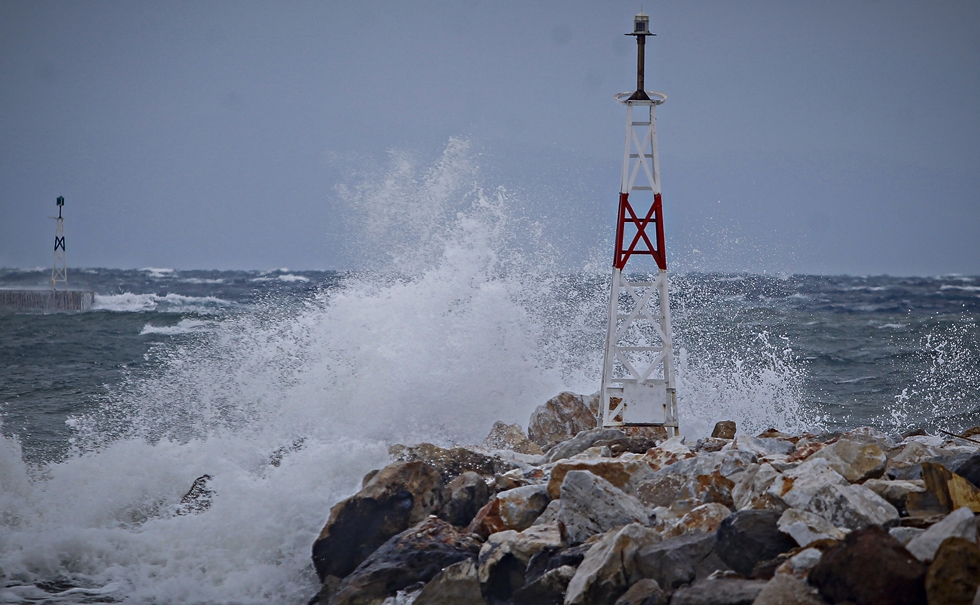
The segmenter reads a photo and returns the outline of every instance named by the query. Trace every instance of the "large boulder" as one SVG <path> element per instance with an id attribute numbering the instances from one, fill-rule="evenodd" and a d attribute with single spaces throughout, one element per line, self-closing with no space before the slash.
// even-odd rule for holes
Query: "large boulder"
<path id="1" fill-rule="evenodd" d="M 652 522 L 651 512 L 635 498 L 620 490 L 604 479 L 587 471 L 570 471 L 566 475 L 561 487 L 558 523 L 565 541 L 573 545 L 583 542 L 593 535 L 604 533 L 613 528 L 633 523 L 648 525 Z"/>
<path id="2" fill-rule="evenodd" d="M 634 557 L 640 549 L 660 541 L 659 535 L 654 531 L 639 524 L 630 524 L 622 528 L 606 533 L 588 552 L 568 586 L 565 601 L 565 605 L 612 605 L 626 591 L 630 584 L 641 578 Z"/>
<path id="3" fill-rule="evenodd" d="M 670 538 L 690 533 L 715 533 L 724 519 L 731 515 L 731 510 L 722 504 L 711 502 L 697 506 L 667 526 L 663 532 L 663 538 Z"/>
<path id="4" fill-rule="evenodd" d="M 534 410 L 531 416 L 528 426 L 528 438 L 542 448 L 547 448 L 555 444 L 569 439 L 584 431 L 595 429 L 597 425 L 596 417 L 587 405 L 586 396 L 576 394 L 569 392 L 562 392 Z"/>
<path id="5" fill-rule="evenodd" d="M 795 444 L 790 441 L 776 438 L 767 438 L 753 437 L 749 435 L 740 435 L 734 440 L 733 448 L 742 451 L 750 452 L 758 457 L 783 456 L 791 454 L 795 449 Z"/>
<path id="6" fill-rule="evenodd" d="M 526 571 L 531 558 L 540 551 L 547 549 L 557 549 L 562 543 L 557 527 L 553 525 L 533 526 L 521 532 L 508 530 L 492 534 L 481 548 L 478 561 L 478 575 L 484 600 L 490 605 L 510 602 L 515 591 L 526 585 Z"/>
<path id="7" fill-rule="evenodd" d="M 486 605 L 480 590 L 476 563 L 474 559 L 465 559 L 442 570 L 428 583 L 422 589 L 415 598 L 412 605 Z"/>
<path id="8" fill-rule="evenodd" d="M 974 485 L 963 477 L 949 470 L 941 464 L 923 461 L 921 475 L 925 485 L 925 493 L 909 493 L 907 501 L 907 507 L 911 516 L 926 516 L 925 513 L 948 512 L 964 506 L 968 507 L 976 513 L 980 511 L 980 490 Z"/>
<path id="9" fill-rule="evenodd" d="M 698 581 L 690 586 L 684 587 L 675 592 L 670 601 L 671 605 L 752 605 L 765 586 L 765 581 L 734 578 L 721 578 Z"/>
<path id="10" fill-rule="evenodd" d="M 951 537 L 943 541 L 934 559 L 927 572 L 925 584 L 929 604 L 938 605 L 972 605 L 980 582 L 980 549 L 975 542 L 963 538 Z"/>
<path id="11" fill-rule="evenodd" d="M 789 574 L 777 574 L 766 584 L 758 595 L 752 605 L 826 605 L 825 601 L 819 596 L 819 592 L 804 581 Z"/>
<path id="12" fill-rule="evenodd" d="M 468 531 L 485 538 L 494 533 L 509 530 L 521 531 L 531 526 L 547 507 L 549 503 L 546 486 L 532 484 L 497 493 L 483 508 L 478 511 L 468 527 Z"/>
<path id="13" fill-rule="evenodd" d="M 833 603 L 849 601 L 857 605 L 926 605 L 925 579 L 926 567 L 898 542 L 879 526 L 870 526 L 847 535 L 843 542 L 825 551 L 820 561 L 809 573 L 808 579 L 811 584 L 817 587 L 823 597 Z"/>
<path id="14" fill-rule="evenodd" d="M 851 483 L 860 482 L 870 478 L 880 478 L 884 472 L 887 459 L 885 452 L 878 442 L 863 440 L 842 438 L 837 441 L 823 448 L 810 458 L 822 458 L 828 461 L 830 466 Z"/>
<path id="15" fill-rule="evenodd" d="M 711 438 L 717 438 L 729 440 L 735 439 L 737 427 L 735 421 L 727 420 L 717 422 L 711 434 Z"/>
<path id="16" fill-rule="evenodd" d="M 594 446 L 596 442 L 619 439 L 627 437 L 625 433 L 617 429 L 609 428 L 600 428 L 581 432 L 569 439 L 554 446 L 547 454 L 547 461 L 553 462 L 579 454 Z"/>
<path id="17" fill-rule="evenodd" d="M 513 605 L 563 605 L 568 584 L 577 572 L 573 566 L 564 565 L 548 571 L 518 589 L 513 593 L 512 600 Z"/>
<path id="18" fill-rule="evenodd" d="M 716 535 L 716 551 L 720 558 L 732 569 L 744 576 L 749 576 L 759 562 L 769 560 L 796 547 L 795 541 L 780 531 L 777 525 L 781 513 L 767 510 L 743 510 L 732 514 L 722 521 Z"/>
<path id="19" fill-rule="evenodd" d="M 400 590 L 420 582 L 427 583 L 443 569 L 461 561 L 475 558 L 480 550 L 479 543 L 447 522 L 433 517 L 393 537 L 374 552 L 343 580 L 330 601 L 330 605 L 372 605 L 394 595 Z"/>
<path id="20" fill-rule="evenodd" d="M 563 460 L 555 464 L 551 471 L 548 483 L 548 495 L 553 499 L 559 498 L 561 487 L 567 473 L 573 470 L 585 470 L 603 478 L 616 487 L 628 493 L 635 495 L 635 491 L 639 484 L 653 478 L 654 472 L 647 463 L 641 460 L 603 459 L 587 460 L 573 460 Z"/>
<path id="21" fill-rule="evenodd" d="M 779 475 L 774 479 L 767 492 L 770 496 L 780 499 L 793 508 L 806 509 L 816 493 L 824 487 L 832 484 L 839 485 L 848 485 L 847 479 L 832 469 L 827 459 L 815 459 L 811 457 L 800 465 Z"/>
<path id="22" fill-rule="evenodd" d="M 905 548 L 920 561 L 927 562 L 932 560 L 943 541 L 951 537 L 959 537 L 974 543 L 977 543 L 977 523 L 973 513 L 968 507 L 961 507 L 911 540 Z"/>
<path id="23" fill-rule="evenodd" d="M 883 525 L 900 517 L 897 509 L 872 491 L 860 485 L 840 484 L 829 484 L 817 491 L 809 503 L 805 505 L 804 509 L 821 516 L 835 526 L 853 530 L 873 525 Z"/>
<path id="24" fill-rule="evenodd" d="M 489 500 L 489 488 L 481 476 L 471 471 L 466 471 L 455 478 L 446 487 L 447 498 L 441 516 L 454 525 L 465 527 L 471 522 L 477 513 Z"/>
<path id="25" fill-rule="evenodd" d="M 739 474 L 731 492 L 734 507 L 736 510 L 755 509 L 782 510 L 788 507 L 783 500 L 768 493 L 769 488 L 780 474 L 775 468 L 767 463 L 762 464 L 750 464 L 743 473 Z"/>
<path id="26" fill-rule="evenodd" d="M 925 492 L 925 485 L 923 480 L 902 480 L 870 479 L 862 483 L 863 486 L 871 490 L 894 506 L 899 511 L 900 515 L 907 516 L 907 502 L 910 493 L 920 493 Z"/>
<path id="27" fill-rule="evenodd" d="M 779 530 L 793 538 L 799 546 L 805 547 L 814 542 L 828 539 L 841 540 L 846 536 L 846 532 L 836 527 L 819 515 L 798 509 L 790 508 L 783 512 L 776 523 Z"/>
<path id="28" fill-rule="evenodd" d="M 437 470 L 443 479 L 444 483 L 448 483 L 464 472 L 471 471 L 484 476 L 492 476 L 496 474 L 502 474 L 518 466 L 511 462 L 458 446 L 447 449 L 428 443 L 423 443 L 414 446 L 394 445 L 389 448 L 389 453 L 396 461 L 423 462 Z"/>
<path id="29" fill-rule="evenodd" d="M 400 462 L 389 465 L 376 474 L 361 491 L 331 508 L 329 519 L 313 545 L 312 552 L 314 566 L 321 581 L 328 575 L 343 578 L 350 573 L 380 546 L 396 535 L 442 509 L 444 501 L 444 487 L 440 474 L 423 462 Z"/>
<path id="30" fill-rule="evenodd" d="M 631 586 L 613 605 L 668 605 L 669 599 L 668 595 L 662 590 L 655 580 L 647 578 L 642 578 Z"/>
<path id="31" fill-rule="evenodd" d="M 709 576 L 716 571 L 730 569 L 715 553 L 716 535 L 695 533 L 665 540 L 640 549 L 635 555 L 637 568 L 642 577 L 654 579 L 665 592 L 672 593 L 681 586 Z"/>
<path id="32" fill-rule="evenodd" d="M 523 454 L 536 455 L 542 455 L 543 451 L 538 445 L 530 441 L 524 433 L 519 424 L 508 425 L 502 422 L 496 421 L 481 447 L 488 450 L 497 450 L 504 449 Z"/>

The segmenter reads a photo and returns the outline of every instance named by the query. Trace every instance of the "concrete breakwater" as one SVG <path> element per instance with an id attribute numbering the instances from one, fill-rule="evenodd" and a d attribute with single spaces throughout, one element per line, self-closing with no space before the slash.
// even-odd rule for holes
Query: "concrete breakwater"
<path id="1" fill-rule="evenodd" d="M 84 291 L 26 290 L 0 289 L 0 308 L 6 309 L 48 311 L 88 311 L 93 306 L 95 293 L 91 291 Z"/>

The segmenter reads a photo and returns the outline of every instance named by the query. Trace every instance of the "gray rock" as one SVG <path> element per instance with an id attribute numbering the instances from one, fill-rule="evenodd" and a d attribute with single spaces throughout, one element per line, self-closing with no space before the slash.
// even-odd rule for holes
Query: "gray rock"
<path id="1" fill-rule="evenodd" d="M 797 467 L 789 470 L 775 478 L 767 492 L 771 496 L 782 499 L 789 507 L 806 510 L 809 503 L 820 489 L 832 484 L 847 485 L 847 480 L 841 475 L 832 469 L 826 459 L 815 459 L 811 457 Z"/>
<path id="2" fill-rule="evenodd" d="M 530 418 L 528 426 L 528 438 L 543 448 L 565 441 L 584 431 L 595 429 L 597 425 L 596 417 L 589 408 L 586 396 L 568 392 L 562 392 L 534 410 Z"/>
<path id="3" fill-rule="evenodd" d="M 768 493 L 769 488 L 780 474 L 770 463 L 760 464 L 750 464 L 745 471 L 737 475 L 737 480 L 732 490 L 733 503 L 736 510 L 755 509 L 766 509 L 777 510 L 785 508 L 786 504 L 780 499 L 774 497 Z"/>
<path id="4" fill-rule="evenodd" d="M 795 445 L 790 441 L 772 438 L 765 438 L 753 437 L 749 435 L 739 435 L 734 442 L 733 448 L 742 451 L 749 452 L 759 457 L 781 455 L 787 455 L 791 453 L 795 450 Z"/>
<path id="5" fill-rule="evenodd" d="M 655 579 L 665 592 L 671 593 L 679 587 L 699 579 L 705 579 L 717 570 L 728 570 L 729 568 L 715 553 L 715 534 L 688 534 L 676 538 L 672 538 L 640 549 L 635 556 L 637 568 L 642 577 Z"/>
<path id="6" fill-rule="evenodd" d="M 851 483 L 859 482 L 871 478 L 881 477 L 884 472 L 887 459 L 885 452 L 878 442 L 843 438 L 825 447 L 811 457 L 826 459 L 832 468 Z"/>
<path id="7" fill-rule="evenodd" d="M 825 605 L 825 601 L 820 596 L 818 591 L 803 580 L 787 574 L 776 574 L 762 589 L 752 605 Z"/>
<path id="8" fill-rule="evenodd" d="M 615 605 L 668 605 L 669 599 L 668 595 L 663 591 L 655 580 L 647 578 L 643 578 L 632 585 L 615 603 Z"/>
<path id="9" fill-rule="evenodd" d="M 546 572 L 539 577 L 514 592 L 512 598 L 513 605 L 562 605 L 568 584 L 576 573 L 576 569 L 572 566 L 564 565 Z"/>
<path id="10" fill-rule="evenodd" d="M 651 523 L 651 512 L 635 498 L 618 489 L 606 480 L 586 471 L 570 471 L 566 475 L 561 487 L 561 503 L 558 513 L 558 523 L 565 541 L 572 545 L 583 542 L 593 535 L 604 533 L 612 528 L 634 523 L 646 525 Z"/>
<path id="11" fill-rule="evenodd" d="M 478 561 L 478 576 L 484 598 L 490 605 L 509 602 L 514 592 L 525 585 L 525 573 L 532 556 L 546 549 L 557 549 L 562 541 L 557 526 L 544 525 L 531 527 L 521 532 L 508 530 L 492 534 L 483 545 L 480 551 Z"/>
<path id="12" fill-rule="evenodd" d="M 481 446 L 485 450 L 510 450 L 523 454 L 540 456 L 544 453 L 539 446 L 528 439 L 519 424 L 508 425 L 500 421 L 496 421 Z"/>
<path id="13" fill-rule="evenodd" d="M 548 462 L 554 462 L 564 458 L 568 458 L 582 452 L 591 447 L 598 441 L 618 439 L 627 437 L 627 435 L 618 429 L 604 428 L 600 428 L 591 430 L 580 432 L 572 438 L 557 445 L 547 453 L 547 458 Z"/>
<path id="14" fill-rule="evenodd" d="M 635 558 L 638 551 L 659 541 L 660 537 L 655 531 L 638 524 L 630 524 L 623 528 L 606 533 L 588 552 L 568 586 L 565 601 L 565 605 L 612 605 L 627 589 L 630 584 L 640 579 Z"/>
<path id="15" fill-rule="evenodd" d="M 949 514 L 946 518 L 930 527 L 907 543 L 906 549 L 921 561 L 927 562 L 932 560 L 944 539 L 951 537 L 962 537 L 976 544 L 977 540 L 977 523 L 973 512 L 968 507 L 962 507 Z"/>
<path id="16" fill-rule="evenodd" d="M 728 578 L 701 580 L 690 586 L 681 588 L 675 593 L 670 601 L 671 605 L 751 605 L 762 591 L 766 583 L 765 581 Z"/>
<path id="17" fill-rule="evenodd" d="M 914 538 L 923 533 L 926 529 L 919 528 L 898 526 L 900 527 L 894 527 L 888 530 L 890 535 L 900 542 L 902 545 L 907 547 L 908 543 Z"/>
<path id="18" fill-rule="evenodd" d="M 717 532 L 715 549 L 719 557 L 732 569 L 744 576 L 748 576 L 757 563 L 771 559 L 796 547 L 795 541 L 780 531 L 777 525 L 781 513 L 765 510 L 746 510 L 736 512 L 723 520 Z"/>
<path id="19" fill-rule="evenodd" d="M 817 540 L 828 539 L 842 540 L 847 534 L 822 517 L 813 513 L 791 508 L 783 512 L 778 521 L 777 525 L 780 531 L 792 537 L 800 546 L 804 547 Z"/>
<path id="20" fill-rule="evenodd" d="M 901 515 L 907 512 L 906 504 L 910 493 L 921 493 L 926 491 L 924 481 L 920 480 L 900 480 L 870 479 L 862 483 L 863 486 L 873 491 L 898 509 Z"/>
<path id="21" fill-rule="evenodd" d="M 558 517 L 558 513 L 561 503 L 560 498 L 549 502 L 547 506 L 544 510 L 534 521 L 531 525 L 539 525 L 557 523 Z"/>
<path id="22" fill-rule="evenodd" d="M 466 471 L 451 481 L 447 487 L 448 498 L 443 509 L 442 517 L 454 525 L 466 527 L 476 514 L 489 500 L 489 489 L 485 481 L 476 472 Z"/>
<path id="23" fill-rule="evenodd" d="M 529 527 L 541 514 L 546 508 L 550 502 L 546 485 L 529 485 L 497 493 L 496 497 L 499 501 L 498 514 L 507 527 L 520 531 Z"/>
<path id="24" fill-rule="evenodd" d="M 804 509 L 823 517 L 835 526 L 853 530 L 861 529 L 870 525 L 881 525 L 900 518 L 897 509 L 872 491 L 860 485 L 841 484 L 829 484 L 816 492 L 810 502 L 805 505 Z"/>
<path id="25" fill-rule="evenodd" d="M 477 572 L 476 561 L 468 559 L 449 566 L 444 569 L 425 585 L 413 601 L 413 605 L 486 605 L 481 593 Z"/>

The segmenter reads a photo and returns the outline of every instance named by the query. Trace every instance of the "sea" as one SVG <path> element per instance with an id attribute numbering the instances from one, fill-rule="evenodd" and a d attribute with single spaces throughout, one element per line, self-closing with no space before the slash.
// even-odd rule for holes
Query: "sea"
<path id="1" fill-rule="evenodd" d="M 496 420 L 527 426 L 531 411 L 562 390 L 590 394 L 599 388 L 611 268 L 606 249 L 574 271 L 561 265 L 553 248 L 536 242 L 535 227 L 513 211 L 503 190 L 472 187 L 458 163 L 445 161 L 418 174 L 399 166 L 361 186 L 339 190 L 369 218 L 380 204 L 400 219 L 396 229 L 366 220 L 358 242 L 383 242 L 383 254 L 351 271 L 68 268 L 70 287 L 96 292 L 94 309 L 75 313 L 0 311 L 0 603 L 303 604 L 318 591 L 310 549 L 333 504 L 358 490 L 363 475 L 388 463 L 388 447 L 396 443 L 480 444 Z M 690 442 L 707 435 L 718 420 L 735 420 L 740 432 L 840 430 L 867 425 L 892 433 L 917 429 L 957 432 L 980 422 L 980 276 L 958 275 L 915 277 L 686 272 L 678 269 L 669 276 L 681 431 Z M 0 268 L 0 288 L 45 287 L 49 269 Z M 208 509 L 189 511 L 180 502 L 196 479 L 206 475 L 212 492 Z"/>

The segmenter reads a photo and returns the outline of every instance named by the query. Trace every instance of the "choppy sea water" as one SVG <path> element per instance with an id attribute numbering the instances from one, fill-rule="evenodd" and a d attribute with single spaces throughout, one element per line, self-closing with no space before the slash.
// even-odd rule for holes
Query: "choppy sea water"
<path id="1" fill-rule="evenodd" d="M 535 227 L 515 212 L 504 191 L 473 188 L 464 156 L 449 152 L 436 167 L 419 172 L 398 164 L 380 178 L 343 191 L 352 207 L 370 211 L 381 204 L 399 220 L 397 227 L 367 222 L 360 241 L 384 241 L 386 254 L 356 272 L 68 269 L 71 286 L 98 292 L 94 311 L 62 314 L 0 312 L 0 602 L 305 603 L 317 590 L 309 549 L 333 504 L 356 490 L 364 473 L 387 463 L 387 446 L 395 442 L 480 443 L 496 419 L 525 426 L 533 408 L 563 389 L 592 394 L 599 384 L 609 272 L 604 261 L 575 272 L 559 270 L 547 245 L 533 246 Z M 699 438 L 719 419 L 735 419 L 743 431 L 843 428 L 869 424 L 891 431 L 921 426 L 954 430 L 980 423 L 980 276 L 944 276 L 924 278 L 680 274 L 670 277 L 682 432 Z M 213 505 L 201 514 L 178 514 L 178 504 L 196 477 L 212 475 Z M 0 287 L 42 286 L 47 271 L 1 269 Z"/>

